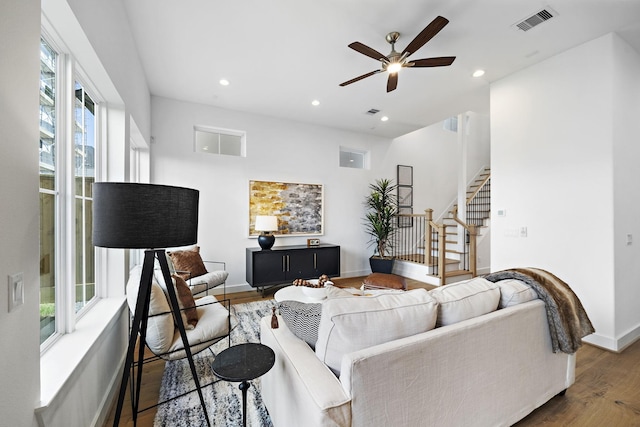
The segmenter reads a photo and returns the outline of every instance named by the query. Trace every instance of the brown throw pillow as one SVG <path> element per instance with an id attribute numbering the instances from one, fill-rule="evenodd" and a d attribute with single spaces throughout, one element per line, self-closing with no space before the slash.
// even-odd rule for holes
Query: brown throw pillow
<path id="1" fill-rule="evenodd" d="M 183 322 L 186 329 L 194 329 L 198 321 L 198 315 L 195 306 L 195 301 L 190 289 L 182 277 L 178 275 L 172 275 L 175 282 L 175 288 Z"/>
<path id="2" fill-rule="evenodd" d="M 168 252 L 169 255 L 177 273 L 179 275 L 185 280 L 206 274 L 207 272 L 199 252 L 199 246 L 197 246 L 192 250 L 185 250 Z"/>
<path id="3" fill-rule="evenodd" d="M 404 278 L 400 276 L 392 274 L 378 273 L 372 273 L 364 279 L 364 285 L 365 289 L 379 289 L 381 288 L 398 289 L 406 290 L 406 282 Z"/>

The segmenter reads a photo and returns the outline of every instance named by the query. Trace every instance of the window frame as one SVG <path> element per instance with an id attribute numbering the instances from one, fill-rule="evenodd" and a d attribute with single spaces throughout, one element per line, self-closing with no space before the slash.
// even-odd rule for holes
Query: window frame
<path id="1" fill-rule="evenodd" d="M 103 97 L 66 46 L 56 34 L 43 26 L 41 30 L 41 37 L 57 55 L 55 74 L 56 87 L 55 102 L 55 159 L 54 163 L 55 175 L 55 190 L 43 191 L 54 195 L 54 240 L 54 248 L 55 258 L 53 262 L 55 270 L 54 289 L 55 307 L 55 331 L 40 344 L 41 355 L 53 346 L 63 335 L 71 333 L 75 330 L 77 322 L 91 310 L 108 293 L 104 286 L 99 286 L 100 278 L 104 277 L 105 255 L 94 247 L 95 290 L 94 296 L 76 313 L 76 226 L 75 205 L 76 201 L 75 186 L 75 137 L 74 133 L 75 83 L 78 82 L 94 103 L 95 171 L 94 181 L 102 180 L 104 168 L 103 158 L 104 130 L 106 126 L 106 118 Z M 43 193 L 42 187 L 39 186 L 39 194 Z"/>
<path id="2" fill-rule="evenodd" d="M 200 153 L 229 156 L 234 157 L 239 157 L 243 158 L 246 157 L 246 131 L 236 130 L 200 125 L 194 125 L 193 130 L 193 152 Z M 210 136 L 215 135 L 217 136 L 216 150 L 214 151 L 199 147 L 198 137 L 198 133 L 205 134 Z M 223 136 L 227 136 L 235 138 L 239 138 L 239 152 L 236 154 L 225 152 L 222 147 L 222 140 Z"/>

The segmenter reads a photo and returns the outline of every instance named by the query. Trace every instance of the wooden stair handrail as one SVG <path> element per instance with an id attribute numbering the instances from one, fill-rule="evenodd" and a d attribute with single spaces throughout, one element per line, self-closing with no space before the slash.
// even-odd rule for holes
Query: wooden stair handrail
<path id="1" fill-rule="evenodd" d="M 471 195 L 466 199 L 466 203 L 468 204 L 475 198 L 478 193 L 486 184 L 491 177 L 491 173 L 488 173 L 486 177 L 483 179 L 481 183 Z"/>
<path id="2" fill-rule="evenodd" d="M 432 249 L 433 241 L 432 231 L 436 230 L 438 234 L 437 241 L 437 271 L 436 276 L 440 279 L 443 284 L 446 277 L 446 257 L 447 251 L 446 247 L 447 243 L 447 229 L 448 225 L 444 223 L 437 223 L 433 221 L 433 209 L 426 209 L 424 214 L 397 214 L 398 217 L 425 218 L 425 229 L 424 233 L 425 251 L 424 264 L 431 266 L 434 261 L 434 257 Z M 467 224 L 458 218 L 457 213 L 452 212 L 453 215 L 452 219 L 469 233 L 469 272 L 473 277 L 477 276 L 476 244 L 477 226 L 472 224 Z"/>
<path id="3" fill-rule="evenodd" d="M 466 200 L 466 204 L 469 205 L 490 179 L 491 177 L 491 173 L 489 172 L 485 178 L 481 181 L 481 183 L 474 191 Z M 455 217 L 457 215 L 458 207 L 456 203 L 453 208 L 451 212 Z"/>

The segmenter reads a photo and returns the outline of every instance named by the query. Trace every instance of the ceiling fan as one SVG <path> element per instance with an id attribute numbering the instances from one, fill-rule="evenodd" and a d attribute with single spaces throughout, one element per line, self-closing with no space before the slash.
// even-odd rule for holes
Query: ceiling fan
<path id="1" fill-rule="evenodd" d="M 449 22 L 445 17 L 438 16 L 417 35 L 401 53 L 395 52 L 395 45 L 400 35 L 398 32 L 391 32 L 386 35 L 386 41 L 391 44 L 391 52 L 386 56 L 375 50 L 357 41 L 347 45 L 352 49 L 362 54 L 382 62 L 381 68 L 347 81 L 340 84 L 340 86 L 345 86 L 379 73 L 385 71 L 389 73 L 387 84 L 387 93 L 396 89 L 398 80 L 398 71 L 403 68 L 408 67 L 433 67 L 448 66 L 452 64 L 456 57 L 455 56 L 437 57 L 413 60 L 408 60 L 409 56 L 418 50 L 442 30 Z"/>

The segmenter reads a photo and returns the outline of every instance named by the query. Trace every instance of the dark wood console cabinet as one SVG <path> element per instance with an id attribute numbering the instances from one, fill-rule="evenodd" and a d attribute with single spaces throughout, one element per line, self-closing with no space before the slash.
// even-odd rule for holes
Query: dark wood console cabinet
<path id="1" fill-rule="evenodd" d="M 298 278 L 306 279 L 317 278 L 323 274 L 333 277 L 340 277 L 340 246 L 325 244 L 309 247 L 305 245 L 293 246 L 280 246 L 274 247 L 270 250 L 262 250 L 258 248 L 246 248 L 246 281 L 253 287 L 259 288 L 289 283 Z"/>

